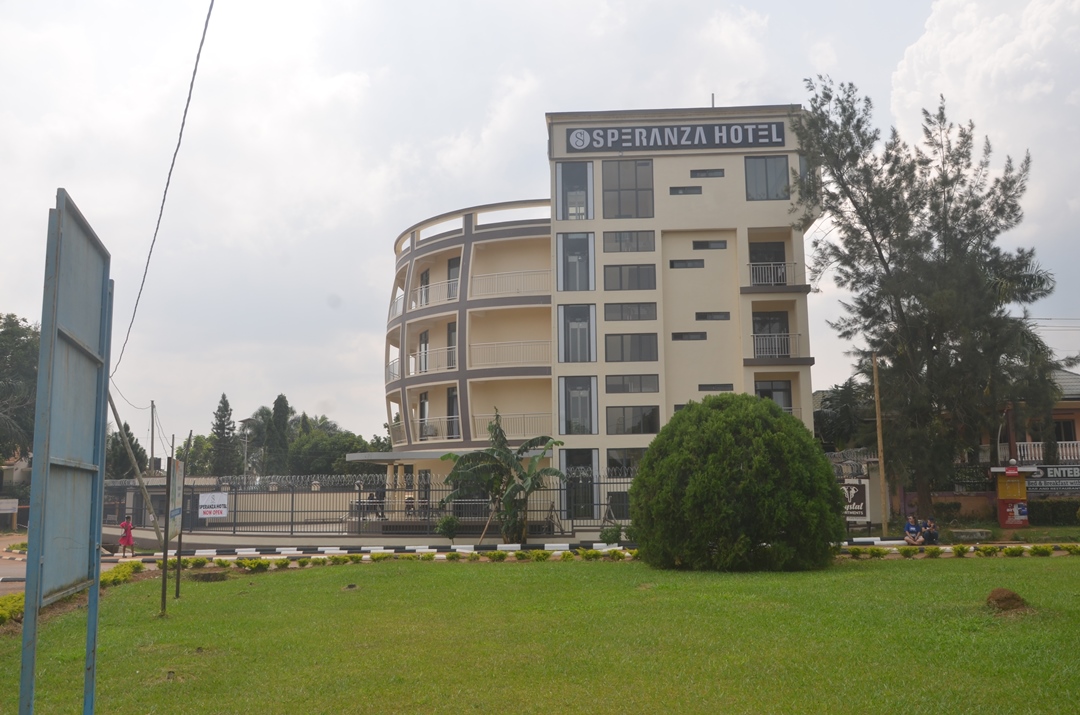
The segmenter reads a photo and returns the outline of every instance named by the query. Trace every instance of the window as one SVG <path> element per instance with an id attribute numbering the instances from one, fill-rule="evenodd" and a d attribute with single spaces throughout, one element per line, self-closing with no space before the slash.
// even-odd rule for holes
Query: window
<path id="1" fill-rule="evenodd" d="M 695 320 L 701 321 L 730 320 L 730 312 L 724 311 L 704 311 L 695 313 Z"/>
<path id="2" fill-rule="evenodd" d="M 658 361 L 657 336 L 654 332 L 643 334 L 610 334 L 605 336 L 606 362 Z"/>
<path id="3" fill-rule="evenodd" d="M 447 324 L 447 358 L 446 362 L 449 369 L 456 369 L 456 354 L 457 338 L 456 321 L 452 321 Z"/>
<path id="4" fill-rule="evenodd" d="M 617 449 L 607 449 L 607 465 L 608 469 L 636 469 L 645 454 L 645 448 L 617 448 Z"/>
<path id="5" fill-rule="evenodd" d="M 703 341 L 707 339 L 707 332 L 672 332 L 672 341 Z"/>
<path id="6" fill-rule="evenodd" d="M 447 296 L 448 300 L 457 300 L 458 288 L 460 273 L 460 265 L 461 261 L 460 257 L 455 257 L 448 260 L 447 269 L 448 280 L 447 291 Z"/>
<path id="7" fill-rule="evenodd" d="M 669 195 L 698 195 L 702 194 L 702 186 L 673 186 L 669 188 Z"/>
<path id="8" fill-rule="evenodd" d="M 556 174 L 557 216 L 559 220 L 585 220 L 593 218 L 592 197 L 592 162 L 559 162 L 556 166 Z"/>
<path id="9" fill-rule="evenodd" d="M 436 427 L 433 423 L 429 423 L 429 401 L 427 392 L 421 392 L 418 397 L 418 424 L 420 433 L 419 438 L 423 440 L 438 436 Z"/>
<path id="10" fill-rule="evenodd" d="M 645 264 L 643 265 L 610 265 L 604 267 L 604 290 L 650 290 L 656 288 L 656 268 L 654 264 Z"/>
<path id="11" fill-rule="evenodd" d="M 625 407 L 607 407 L 607 434 L 611 435 L 626 434 L 655 434 L 659 432 L 659 406 L 629 406 Z"/>
<path id="12" fill-rule="evenodd" d="M 589 233 L 570 233 L 568 234 L 558 234 L 557 246 L 558 256 L 558 285 L 560 291 L 583 291 L 594 290 L 593 263 L 593 235 Z"/>
<path id="13" fill-rule="evenodd" d="M 657 304 L 654 302 L 650 303 L 609 303 L 604 305 L 605 316 L 605 320 L 610 321 L 622 321 L 655 320 L 657 316 Z"/>
<path id="14" fill-rule="evenodd" d="M 428 369 L 429 345 L 429 335 L 428 331 L 422 331 L 418 337 L 418 349 L 416 359 L 416 374 L 422 374 L 427 373 Z"/>
<path id="15" fill-rule="evenodd" d="M 561 453 L 561 466 L 567 477 L 566 484 L 566 517 L 573 519 L 594 519 L 596 502 L 594 480 L 593 476 L 598 466 L 597 450 L 588 449 L 563 449 Z"/>
<path id="16" fill-rule="evenodd" d="M 460 438 L 458 398 L 457 387 L 447 387 L 447 437 L 454 439 Z"/>
<path id="17" fill-rule="evenodd" d="M 582 377 L 565 377 L 559 378 L 560 386 L 560 434 L 596 434 L 596 425 L 593 417 L 596 413 L 596 377 L 584 376 Z"/>
<path id="18" fill-rule="evenodd" d="M 745 157 L 746 179 L 746 195 L 748 201 L 765 200 L 786 200 L 790 197 L 787 156 L 770 156 L 766 157 Z"/>
<path id="19" fill-rule="evenodd" d="M 686 407 L 685 403 L 681 404 L 675 404 L 674 407 L 674 412 L 678 412 Z"/>
<path id="20" fill-rule="evenodd" d="M 655 250 L 655 231 L 626 231 L 612 232 L 603 233 L 603 252 L 651 252 Z"/>
<path id="21" fill-rule="evenodd" d="M 593 329 L 595 322 L 595 305 L 566 305 L 559 307 L 559 321 L 561 326 L 560 343 L 560 362 L 591 362 L 595 360 L 595 333 Z"/>
<path id="22" fill-rule="evenodd" d="M 749 257 L 752 285 L 786 285 L 788 281 L 787 265 L 785 261 L 785 246 L 783 242 L 756 242 L 749 244 Z"/>
<path id="23" fill-rule="evenodd" d="M 785 262 L 786 255 L 784 242 L 753 242 L 749 244 L 749 261 L 752 263 L 781 263 Z"/>
<path id="24" fill-rule="evenodd" d="M 721 168 L 717 169 L 701 169 L 691 170 L 690 174 L 691 178 L 722 178 L 725 174 L 725 170 Z"/>
<path id="25" fill-rule="evenodd" d="M 1055 437 L 1057 442 L 1072 442 L 1076 441 L 1075 421 L 1071 420 L 1054 420 Z"/>
<path id="26" fill-rule="evenodd" d="M 425 306 L 429 303 L 430 297 L 430 270 L 424 270 L 420 275 L 419 281 L 420 285 L 419 296 L 419 306 Z"/>
<path id="27" fill-rule="evenodd" d="M 761 358 L 791 357 L 791 338 L 788 327 L 788 314 L 784 311 L 753 312 L 752 323 L 754 350 L 754 356 Z"/>
<path id="28" fill-rule="evenodd" d="M 610 394 L 629 393 L 654 393 L 659 391 L 658 374 L 643 374 L 641 375 L 611 375 L 606 377 L 606 392 Z"/>
<path id="29" fill-rule="evenodd" d="M 791 382 L 783 380 L 775 380 L 771 381 L 755 381 L 755 394 L 759 397 L 765 399 L 771 399 L 781 406 L 787 412 L 792 412 L 792 399 Z"/>
<path id="30" fill-rule="evenodd" d="M 704 259 L 674 259 L 669 261 L 669 267 L 673 269 L 681 269 L 704 268 Z"/>
<path id="31" fill-rule="evenodd" d="M 733 384 L 729 383 L 707 383 L 698 385 L 698 390 L 702 392 L 722 392 L 733 391 Z"/>
<path id="32" fill-rule="evenodd" d="M 653 201 L 652 160 L 613 160 L 603 162 L 603 214 L 605 219 L 620 218 L 651 218 L 654 214 Z"/>
<path id="33" fill-rule="evenodd" d="M 727 248 L 727 240 L 696 240 L 692 242 L 692 250 L 723 250 Z"/>

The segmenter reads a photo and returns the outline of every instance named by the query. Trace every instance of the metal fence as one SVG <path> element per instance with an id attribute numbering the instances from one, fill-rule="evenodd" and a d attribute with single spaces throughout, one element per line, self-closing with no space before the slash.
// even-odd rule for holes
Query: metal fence
<path id="1" fill-rule="evenodd" d="M 485 494 L 445 501 L 452 490 L 443 476 L 422 470 L 414 475 L 326 475 L 220 478 L 218 488 L 202 488 L 198 491 L 227 491 L 228 517 L 203 520 L 197 517 L 198 495 L 192 488 L 185 497 L 184 529 L 191 532 L 292 535 L 418 536 L 434 534 L 437 522 L 445 515 L 457 516 L 459 536 L 479 536 L 488 522 L 491 506 Z M 565 483 L 551 478 L 529 498 L 527 516 L 530 536 L 570 536 L 579 528 L 594 529 L 615 523 L 629 524 L 629 489 L 634 475 L 631 470 L 610 470 L 599 474 L 586 470 L 570 473 Z M 497 536 L 498 525 L 492 522 L 487 534 Z"/>

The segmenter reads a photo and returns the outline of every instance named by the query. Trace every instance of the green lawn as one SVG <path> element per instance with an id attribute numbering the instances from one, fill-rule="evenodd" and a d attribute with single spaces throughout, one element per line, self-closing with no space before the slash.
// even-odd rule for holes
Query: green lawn
<path id="1" fill-rule="evenodd" d="M 168 619 L 156 618 L 161 586 L 155 579 L 108 590 L 101 604 L 97 711 L 103 713 L 270 713 L 415 712 L 551 713 L 657 712 L 748 713 L 1058 713 L 1072 711 L 1080 699 L 1080 557 L 848 561 L 818 573 L 730 575 L 660 572 L 638 563 L 579 562 L 503 563 L 389 562 L 242 575 L 223 583 L 185 583 L 181 601 L 170 600 Z M 37 713 L 71 713 L 80 709 L 84 611 L 53 618 L 40 632 Z M 0 636 L 0 712 L 16 712 L 20 639 Z M 1035 611 L 1006 618 L 992 616 L 983 602 L 991 588 L 1012 587 L 1027 599 Z"/>

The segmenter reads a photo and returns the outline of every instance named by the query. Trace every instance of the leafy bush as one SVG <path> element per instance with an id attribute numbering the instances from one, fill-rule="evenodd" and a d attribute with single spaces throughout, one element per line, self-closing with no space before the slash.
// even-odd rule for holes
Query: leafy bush
<path id="1" fill-rule="evenodd" d="M 553 553 L 548 550 L 531 550 L 529 553 L 530 558 L 532 561 L 539 562 L 547 561 Z"/>
<path id="2" fill-rule="evenodd" d="M 1041 557 L 1048 557 L 1052 555 L 1054 548 L 1052 545 L 1044 544 L 1030 546 L 1030 551 L 1032 556 Z"/>
<path id="3" fill-rule="evenodd" d="M 231 562 L 229 560 L 221 558 L 215 558 L 214 561 L 215 565 L 221 568 L 228 568 L 231 566 Z"/>
<path id="4" fill-rule="evenodd" d="M 999 551 L 998 547 L 994 545 L 981 545 L 975 547 L 975 555 L 981 557 L 993 557 L 997 555 Z"/>
<path id="5" fill-rule="evenodd" d="M 328 560 L 330 565 L 344 565 L 350 563 L 349 555 L 345 554 L 331 554 Z"/>
<path id="6" fill-rule="evenodd" d="M 191 557 L 186 557 L 181 559 L 181 569 L 188 569 L 192 568 L 193 561 Z"/>
<path id="7" fill-rule="evenodd" d="M 194 557 L 190 560 L 191 562 L 191 567 L 197 569 L 203 568 L 208 564 L 209 560 L 205 557 Z"/>
<path id="8" fill-rule="evenodd" d="M 937 502 L 933 503 L 933 513 L 936 514 L 938 522 L 947 523 L 957 519 L 962 508 L 961 502 L 955 501 L 949 502 Z"/>
<path id="9" fill-rule="evenodd" d="M 21 621 L 24 610 L 24 593 L 15 593 L 0 597 L 0 626 L 9 621 Z"/>
<path id="10" fill-rule="evenodd" d="M 434 561 L 436 554 L 434 553 L 425 553 L 420 555 L 420 559 L 424 561 Z"/>
<path id="11" fill-rule="evenodd" d="M 1025 547 L 1018 545 L 1014 545 L 1012 546 L 1008 546 L 1003 549 L 1004 556 L 1014 558 L 1022 557 L 1026 551 Z"/>
<path id="12" fill-rule="evenodd" d="M 631 559 L 637 559 L 638 557 L 638 549 L 631 549 L 626 552 Z"/>
<path id="13" fill-rule="evenodd" d="M 18 542 L 12 544 L 7 547 L 10 551 L 28 551 L 28 542 Z"/>
<path id="14" fill-rule="evenodd" d="M 313 557 L 310 561 L 311 566 L 315 567 L 319 567 L 327 565 L 328 561 L 326 557 Z"/>
<path id="15" fill-rule="evenodd" d="M 848 553 L 852 559 L 858 560 L 862 556 L 866 553 L 866 549 L 862 547 L 856 546 L 852 546 L 848 548 Z"/>
<path id="16" fill-rule="evenodd" d="M 1073 556 L 1080 556 L 1080 545 L 1076 544 L 1064 544 L 1061 548 Z"/>
<path id="17" fill-rule="evenodd" d="M 966 555 L 970 548 L 966 545 L 962 544 L 956 544 L 951 547 L 954 556 L 962 558 Z"/>
<path id="18" fill-rule="evenodd" d="M 458 561 L 461 559 L 461 555 L 458 551 L 453 551 L 446 554 L 446 561 Z"/>
<path id="19" fill-rule="evenodd" d="M 458 532 L 460 523 L 457 517 L 451 514 L 446 514 L 437 521 L 435 528 L 436 533 L 446 538 L 452 543 Z"/>
<path id="20" fill-rule="evenodd" d="M 578 555 L 582 557 L 583 560 L 590 561 L 598 560 L 602 557 L 602 553 L 600 551 L 593 549 L 587 549 L 582 547 L 578 549 Z"/>
<path id="21" fill-rule="evenodd" d="M 1033 526 L 1073 526 L 1080 525 L 1080 499 L 1074 498 L 1029 499 L 1028 506 L 1029 523 Z"/>
<path id="22" fill-rule="evenodd" d="M 878 547 L 869 547 L 867 551 L 871 559 L 883 559 L 888 553 L 888 549 L 882 547 Z"/>
<path id="23" fill-rule="evenodd" d="M 920 548 L 916 546 L 906 545 L 904 546 L 900 546 L 897 550 L 903 558 L 908 559 L 912 559 L 918 552 Z"/>
<path id="24" fill-rule="evenodd" d="M 354 553 L 352 554 L 348 554 L 348 558 L 349 562 L 355 564 L 363 562 L 363 553 Z"/>
<path id="25" fill-rule="evenodd" d="M 370 560 L 373 562 L 378 562 L 390 560 L 394 557 L 394 554 L 385 552 L 379 552 L 375 553 L 370 553 Z"/>
<path id="26" fill-rule="evenodd" d="M 487 557 L 490 561 L 497 562 L 506 561 L 509 552 L 495 550 L 497 551 L 492 551 L 484 552 L 483 555 Z"/>
<path id="27" fill-rule="evenodd" d="M 942 547 L 936 546 L 927 546 L 924 551 L 926 557 L 934 559 L 939 558 L 943 552 Z"/>
<path id="28" fill-rule="evenodd" d="M 599 538 L 602 543 L 615 545 L 621 542 L 623 530 L 621 524 L 616 524 L 603 528 L 599 533 Z"/>
<path id="29" fill-rule="evenodd" d="M 563 551 L 560 557 L 560 560 L 565 562 L 568 561 L 575 561 L 575 555 L 573 551 L 567 550 L 568 551 Z"/>
<path id="30" fill-rule="evenodd" d="M 397 560 L 412 561 L 419 561 L 419 556 L 415 553 L 403 553 L 394 555 Z"/>
<path id="31" fill-rule="evenodd" d="M 276 569 L 287 569 L 290 567 L 291 561 L 288 557 L 283 557 L 274 560 L 274 565 Z"/>
<path id="32" fill-rule="evenodd" d="M 108 571 L 102 572 L 100 576 L 100 586 L 104 588 L 128 582 L 133 574 L 143 571 L 143 566 L 141 562 L 123 562 Z"/>
<path id="33" fill-rule="evenodd" d="M 627 541 L 633 543 L 637 544 L 637 535 L 638 531 L 636 527 L 632 524 L 627 524 L 623 529 L 624 536 Z"/>
<path id="34" fill-rule="evenodd" d="M 237 566 L 249 572 L 254 573 L 263 572 L 268 570 L 271 562 L 258 556 L 254 558 L 238 558 L 235 562 Z"/>
<path id="35" fill-rule="evenodd" d="M 520 561 L 526 561 L 531 560 L 530 551 L 520 550 L 514 552 L 515 560 Z"/>
<path id="36" fill-rule="evenodd" d="M 621 561 L 625 559 L 625 553 L 620 549 L 614 549 L 606 552 L 606 557 L 613 561 Z"/>
<path id="37" fill-rule="evenodd" d="M 467 559 L 474 562 L 479 561 L 481 557 L 481 552 L 472 551 L 467 553 Z"/>
<path id="38" fill-rule="evenodd" d="M 630 490 L 630 504 L 641 559 L 657 567 L 702 570 L 803 570 L 826 567 L 833 559 L 832 544 L 844 538 L 843 500 L 831 467 L 819 445 L 801 421 L 785 413 L 775 402 L 744 394 L 711 395 L 675 413 L 647 449 Z"/>
<path id="39" fill-rule="evenodd" d="M 311 559 L 308 557 L 300 557 L 297 561 L 298 568 L 303 568 L 307 567 L 310 563 Z"/>

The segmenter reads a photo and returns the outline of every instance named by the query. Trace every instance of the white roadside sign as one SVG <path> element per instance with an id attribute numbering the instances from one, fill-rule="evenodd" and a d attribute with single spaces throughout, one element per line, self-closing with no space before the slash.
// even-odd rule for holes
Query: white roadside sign
<path id="1" fill-rule="evenodd" d="M 225 492 L 211 492 L 199 494 L 199 518 L 219 518 L 228 516 L 228 494 Z"/>

